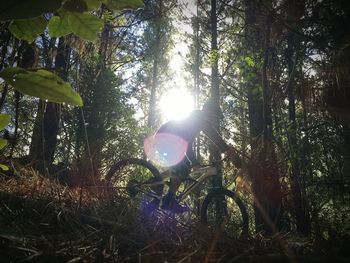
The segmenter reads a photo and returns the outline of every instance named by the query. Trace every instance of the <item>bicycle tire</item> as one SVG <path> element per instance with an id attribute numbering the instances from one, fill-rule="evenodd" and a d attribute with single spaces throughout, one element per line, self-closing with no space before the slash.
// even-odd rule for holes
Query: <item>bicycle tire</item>
<path id="1" fill-rule="evenodd" d="M 203 202 L 201 208 L 201 223 L 207 226 L 213 231 L 216 232 L 220 231 L 224 235 L 228 236 L 228 237 L 237 239 L 246 237 L 248 235 L 249 221 L 247 210 L 241 199 L 237 196 L 234 192 L 224 188 L 215 189 L 208 193 Z M 224 211 L 223 210 L 224 217 L 220 218 L 217 218 L 215 207 L 216 200 L 223 200 L 225 201 L 223 205 Z M 227 211 L 228 205 L 231 213 Z"/>
<path id="2" fill-rule="evenodd" d="M 146 160 L 135 158 L 128 158 L 120 161 L 113 165 L 107 173 L 105 178 L 107 182 L 107 189 L 109 190 L 111 201 L 121 203 L 124 209 L 124 213 L 128 213 L 147 212 L 151 213 L 157 207 L 159 203 L 155 197 L 161 197 L 163 192 L 164 185 L 160 183 L 155 185 L 153 184 L 162 181 L 160 173 L 156 167 Z"/>

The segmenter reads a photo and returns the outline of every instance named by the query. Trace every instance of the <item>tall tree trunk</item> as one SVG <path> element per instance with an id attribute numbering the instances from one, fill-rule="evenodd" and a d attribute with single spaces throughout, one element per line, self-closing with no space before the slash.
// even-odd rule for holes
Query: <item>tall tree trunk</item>
<path id="1" fill-rule="evenodd" d="M 153 64 L 152 77 L 150 94 L 149 107 L 148 123 L 148 127 L 155 128 L 156 124 L 156 96 L 158 89 L 158 54 L 155 54 L 154 57 Z M 159 41 L 158 39 L 157 42 Z"/>
<path id="2" fill-rule="evenodd" d="M 265 209 L 267 209 L 269 217 L 272 220 L 273 226 L 269 226 L 267 233 L 270 233 L 274 231 L 273 227 L 276 227 L 277 232 L 283 228 L 283 216 L 282 197 L 279 170 L 277 166 L 277 158 L 273 141 L 273 128 L 271 102 L 271 92 L 268 79 L 268 68 L 269 62 L 271 22 L 272 18 L 270 12 L 264 8 L 265 19 L 266 19 L 264 26 L 265 30 L 264 39 L 264 58 L 262 72 L 262 81 L 263 103 L 263 121 L 264 125 L 263 134 L 263 152 L 261 160 L 263 164 L 264 174 L 264 182 L 265 192 L 267 199 L 267 204 L 265 204 Z"/>
<path id="3" fill-rule="evenodd" d="M 253 76 L 247 79 L 248 99 L 248 104 L 250 128 L 252 159 L 253 161 L 249 167 L 249 174 L 252 182 L 252 186 L 254 197 L 254 209 L 256 230 L 270 234 L 282 228 L 282 202 L 281 189 L 277 164 L 277 160 L 272 139 L 272 125 L 271 100 L 267 76 L 269 54 L 270 28 L 269 14 L 262 14 L 263 6 L 254 0 L 246 0 L 246 34 L 247 38 L 246 43 L 247 51 L 248 56 L 254 56 L 255 61 L 262 58 L 256 53 L 263 49 L 262 57 L 263 61 L 262 68 L 258 68 L 259 63 L 255 63 L 255 66 L 249 69 L 246 76 Z M 265 28 L 265 31 L 260 30 Z"/>
<path id="4" fill-rule="evenodd" d="M 54 159 L 54 154 L 56 149 L 57 141 L 57 137 L 59 130 L 60 121 L 61 115 L 61 105 L 53 102 L 46 103 L 44 118 L 43 121 L 43 127 L 42 131 L 43 131 L 44 142 L 43 151 L 40 151 L 41 154 L 39 154 L 38 159 L 45 160 L 49 166 L 51 165 Z"/>
<path id="5" fill-rule="evenodd" d="M 44 115 L 45 103 L 44 101 L 40 99 L 38 103 L 37 110 L 37 114 L 34 122 L 33 131 L 31 138 L 31 141 L 29 155 L 30 160 L 37 160 L 40 151 L 42 150 L 41 146 L 44 143 L 39 140 L 43 140 L 42 135 L 42 123 Z"/>
<path id="6" fill-rule="evenodd" d="M 267 201 L 263 200 L 264 196 L 263 181 L 261 169 L 258 163 L 258 153 L 261 146 L 260 139 L 263 129 L 263 104 L 261 96 L 258 91 L 259 87 L 259 76 L 256 68 L 247 70 L 246 76 L 255 76 L 246 82 L 247 87 L 248 101 L 249 125 L 251 141 L 251 156 L 253 161 L 249 167 L 249 175 L 252 181 L 252 188 L 254 196 L 254 211 L 256 232 L 259 232 L 263 230 L 265 224 L 263 214 L 259 211 L 263 209 L 263 204 Z M 252 56 L 253 52 L 259 47 L 257 43 L 261 42 L 259 33 L 254 26 L 256 22 L 257 6 L 254 0 L 246 0 L 246 38 L 247 54 Z M 251 40 L 254 39 L 254 42 Z"/>
<path id="7" fill-rule="evenodd" d="M 310 219 L 308 214 L 306 210 L 305 201 L 302 195 L 302 190 L 300 166 L 298 150 L 299 149 L 298 145 L 299 145 L 297 138 L 297 125 L 296 118 L 295 99 L 294 92 L 295 80 L 294 82 L 296 68 L 297 58 L 295 47 L 295 38 L 293 33 L 289 33 L 287 41 L 288 41 L 288 46 L 286 52 L 286 58 L 289 76 L 287 86 L 287 92 L 289 104 L 288 103 L 289 123 L 290 127 L 288 136 L 290 157 L 291 161 L 291 187 L 294 201 L 294 205 L 296 220 L 297 231 L 307 236 L 310 232 Z M 293 56 L 295 57 L 293 63 Z"/>
<path id="8" fill-rule="evenodd" d="M 21 45 L 19 46 L 18 53 L 19 55 L 17 63 L 23 68 L 28 69 L 35 68 L 37 65 L 37 57 L 36 50 L 34 44 L 29 44 L 25 41 L 21 41 Z M 17 142 L 18 132 L 19 114 L 20 100 L 21 94 L 17 91 L 15 91 L 15 126 L 13 140 L 11 141 L 11 145 L 10 158 L 12 158 L 14 152 L 15 146 Z M 2 94 L 3 98 L 4 100 L 7 92 L 7 88 L 5 88 L 5 93 Z"/>
<path id="9" fill-rule="evenodd" d="M 32 143 L 30 151 L 30 155 L 32 159 L 45 161 L 45 165 L 51 165 L 53 161 L 57 143 L 57 137 L 59 130 L 60 119 L 61 113 L 61 105 L 56 103 L 49 102 L 45 103 L 40 100 L 38 108 L 38 116 L 43 114 L 43 118 L 41 121 L 40 119 L 36 121 L 32 137 Z M 70 50 L 66 44 L 63 37 L 59 39 L 58 49 L 55 61 L 55 68 L 58 74 L 62 79 L 66 80 L 68 72 L 67 71 L 67 62 L 68 64 Z M 44 113 L 41 112 L 44 108 Z"/>
<path id="10" fill-rule="evenodd" d="M 211 14 L 210 18 L 211 32 L 211 54 L 212 58 L 211 71 L 211 98 L 219 109 L 220 103 L 220 86 L 218 66 L 218 47 L 217 40 L 218 42 L 217 21 L 217 0 L 211 0 Z M 221 154 L 219 150 L 212 144 L 210 151 L 212 160 L 218 160 L 221 158 Z M 218 187 L 222 185 L 222 179 L 221 168 L 223 167 L 218 167 L 219 172 L 217 177 L 214 177 L 213 184 Z M 218 118 L 214 120 L 214 128 L 219 131 L 220 129 L 220 121 Z"/>
<path id="11" fill-rule="evenodd" d="M 200 30 L 199 23 L 199 0 L 197 0 L 196 3 L 196 15 L 193 19 L 194 40 L 195 50 L 195 54 L 194 77 L 194 93 L 195 105 L 195 109 L 199 109 L 200 101 L 200 85 L 199 81 L 200 67 L 200 49 L 199 28 Z M 201 164 L 201 149 L 200 136 L 197 136 L 195 142 L 195 148 L 196 158 Z M 195 201 L 196 205 L 196 212 L 198 216 L 200 214 L 200 210 L 201 204 L 200 195 L 201 189 L 198 187 L 196 190 L 196 197 Z"/>
<path id="12" fill-rule="evenodd" d="M 211 57 L 212 61 L 211 68 L 211 98 L 214 104 L 219 108 L 220 104 L 220 87 L 218 65 L 218 47 L 217 40 L 218 42 L 217 19 L 217 0 L 211 0 L 211 14 L 210 18 L 211 32 Z M 222 165 L 217 163 L 216 167 L 218 171 L 217 176 L 213 177 L 213 187 L 222 187 Z M 220 197 L 215 200 L 216 214 L 216 219 L 220 222 L 223 216 L 223 201 Z M 221 157 L 221 153 L 218 148 L 211 144 L 210 147 L 210 160 L 219 160 Z M 218 131 L 220 131 L 220 118 L 216 118 L 218 119 L 212 120 L 214 124 L 214 128 Z"/>
<path id="13" fill-rule="evenodd" d="M 155 19 L 155 38 L 153 43 L 152 52 L 154 58 L 153 59 L 152 75 L 149 106 L 148 123 L 148 127 L 155 128 L 157 116 L 156 115 L 156 97 L 158 91 L 159 81 L 159 60 L 162 55 L 161 50 L 161 27 L 160 22 L 161 24 L 162 11 L 163 5 L 162 0 L 159 0 L 159 5 L 156 10 Z"/>
<path id="14" fill-rule="evenodd" d="M 45 106 L 46 104 L 44 100 L 40 99 L 38 103 L 37 110 L 37 114 L 35 118 L 33 130 L 30 147 L 29 156 L 30 160 L 37 160 L 40 153 L 43 149 L 38 147 L 43 147 L 44 143 L 43 144 L 44 139 L 42 135 L 42 128 L 43 128 L 42 124 L 44 116 L 45 110 Z M 49 54 L 49 50 L 53 48 L 54 47 L 54 43 L 56 40 L 56 38 L 52 38 L 50 41 L 50 46 L 47 46 L 47 42 L 45 37 L 46 36 L 42 35 L 43 47 L 43 55 L 45 63 L 45 66 L 51 68 L 52 66 L 52 61 L 51 57 L 47 54 Z"/>
<path id="15" fill-rule="evenodd" d="M 99 59 L 96 69 L 96 79 L 92 86 L 92 98 L 89 112 L 86 113 L 87 117 L 86 122 L 90 124 L 87 127 L 87 139 L 85 148 L 84 161 L 79 169 L 83 169 L 82 174 L 84 173 L 96 176 L 101 166 L 101 157 L 106 129 L 105 130 L 104 120 L 101 116 L 102 111 L 100 105 L 102 102 L 105 95 L 103 94 L 105 85 L 109 85 L 105 81 L 106 64 L 108 47 L 110 35 L 112 29 L 110 24 L 105 23 L 101 36 L 100 43 L 98 51 Z M 80 115 L 80 120 L 83 121 L 84 116 Z M 80 127 L 84 129 L 84 124 Z"/>

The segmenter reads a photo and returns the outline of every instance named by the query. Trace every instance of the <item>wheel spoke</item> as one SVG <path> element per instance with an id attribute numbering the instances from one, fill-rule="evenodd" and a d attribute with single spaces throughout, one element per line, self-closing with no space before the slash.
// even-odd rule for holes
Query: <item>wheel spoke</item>
<path id="1" fill-rule="evenodd" d="M 222 189 L 218 190 L 214 190 L 213 192 L 209 193 L 203 203 L 201 214 L 201 219 L 202 223 L 206 224 L 210 230 L 215 232 L 220 231 L 220 233 L 228 237 L 237 239 L 247 234 L 248 228 L 248 218 L 246 210 L 242 202 L 233 192 L 226 189 Z"/>
<path id="2" fill-rule="evenodd" d="M 157 206 L 156 202 L 150 203 L 156 198 L 162 195 L 163 185 L 155 182 L 160 182 L 160 175 L 157 169 L 153 165 L 146 161 L 141 159 L 127 159 L 119 162 L 112 167 L 106 176 L 106 179 L 112 192 L 110 194 L 112 202 L 124 200 L 122 203 L 126 209 L 125 213 L 130 213 L 130 216 L 135 216 L 144 210 L 145 211 L 152 209 L 154 210 Z"/>

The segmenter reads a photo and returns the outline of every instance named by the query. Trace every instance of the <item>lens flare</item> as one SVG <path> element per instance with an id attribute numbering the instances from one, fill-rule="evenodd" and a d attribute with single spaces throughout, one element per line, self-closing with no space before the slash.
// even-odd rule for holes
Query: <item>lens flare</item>
<path id="1" fill-rule="evenodd" d="M 185 89 L 180 88 L 178 89 L 171 89 L 161 96 L 159 105 L 162 115 L 165 120 L 177 120 L 182 119 L 188 116 L 194 108 L 194 103 L 192 95 Z"/>
<path id="2" fill-rule="evenodd" d="M 149 137 L 144 140 L 144 147 L 147 157 L 157 165 L 164 167 L 169 167 L 177 164 L 182 161 L 185 156 L 187 150 L 188 144 L 185 140 L 178 136 L 172 134 L 164 133 L 159 133 L 155 135 L 150 137 Z"/>

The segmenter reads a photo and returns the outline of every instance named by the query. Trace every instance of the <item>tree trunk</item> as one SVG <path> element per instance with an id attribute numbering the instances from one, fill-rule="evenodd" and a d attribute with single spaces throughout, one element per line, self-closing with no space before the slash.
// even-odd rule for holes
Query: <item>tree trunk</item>
<path id="1" fill-rule="evenodd" d="M 101 108 L 99 104 L 103 102 L 104 93 L 103 95 L 105 85 L 109 85 L 105 81 L 106 63 L 108 46 L 110 35 L 112 28 L 107 22 L 102 30 L 100 46 L 98 50 L 99 60 L 96 69 L 96 80 L 92 85 L 92 96 L 91 103 L 89 112 L 86 113 L 86 122 L 88 123 L 87 130 L 87 140 L 85 148 L 84 159 L 83 163 L 81 164 L 80 171 L 81 174 L 88 174 L 96 176 L 101 166 L 101 157 L 103 146 L 103 141 L 105 137 L 105 130 L 104 120 L 101 116 Z M 80 114 L 79 120 L 82 122 L 85 117 Z M 80 128 L 85 129 L 83 122 Z"/>
<path id="2" fill-rule="evenodd" d="M 211 14 L 210 18 L 211 32 L 211 54 L 212 58 L 211 71 L 211 98 L 218 109 L 220 106 L 220 87 L 218 65 L 218 47 L 217 40 L 218 36 L 217 27 L 217 0 L 211 0 Z M 216 218 L 220 223 L 224 215 L 223 214 L 224 209 L 223 208 L 224 200 L 220 197 L 215 199 L 216 214 Z M 217 170 L 217 176 L 213 177 L 213 187 L 222 187 L 222 164 L 218 163 L 216 166 Z M 210 160 L 217 160 L 221 159 L 221 153 L 215 145 L 211 144 L 210 147 Z M 212 120 L 214 124 L 214 128 L 218 131 L 220 131 L 220 118 L 216 118 L 218 119 Z"/>
<path id="3" fill-rule="evenodd" d="M 269 14 L 266 13 L 262 14 L 263 7 L 254 0 L 246 0 L 246 32 L 247 40 L 246 44 L 249 56 L 253 56 L 257 60 L 261 59 L 257 53 L 259 50 L 263 50 L 262 58 L 263 62 L 262 68 L 258 68 L 257 62 L 252 68 L 248 69 L 247 76 L 251 76 L 247 81 L 249 118 L 250 124 L 251 148 L 253 161 L 249 168 L 249 174 L 251 179 L 254 198 L 254 208 L 256 231 L 262 231 L 268 234 L 278 231 L 282 228 L 282 203 L 281 188 L 277 164 L 277 160 L 272 139 L 272 125 L 271 100 L 267 76 L 269 53 L 270 27 Z M 265 29 L 264 33 L 261 29 Z"/>
<path id="4" fill-rule="evenodd" d="M 154 56 L 153 64 L 152 77 L 150 95 L 149 108 L 148 123 L 148 127 L 155 128 L 156 124 L 156 94 L 158 90 L 158 56 L 156 53 Z M 159 41 L 158 39 L 157 42 Z"/>
<path id="5" fill-rule="evenodd" d="M 211 0 L 211 14 L 210 18 L 211 32 L 211 54 L 212 58 L 211 71 L 211 98 L 219 109 L 220 103 L 220 86 L 218 66 L 218 47 L 217 40 L 218 36 L 217 27 L 217 0 Z M 221 152 L 213 145 L 211 145 L 210 150 L 211 160 L 219 160 L 221 157 Z M 214 187 L 220 187 L 222 184 L 222 175 L 221 170 L 222 168 L 220 164 L 220 167 L 217 167 L 219 172 L 217 176 L 213 178 L 213 183 Z M 218 131 L 220 130 L 220 120 L 218 119 L 213 120 L 214 124 L 214 128 Z"/>
<path id="6" fill-rule="evenodd" d="M 302 195 L 302 186 L 300 178 L 301 177 L 300 166 L 298 155 L 299 144 L 297 138 L 297 126 L 296 117 L 295 100 L 294 91 L 295 81 L 294 81 L 297 58 L 294 48 L 295 46 L 293 33 L 288 34 L 288 46 L 286 52 L 286 58 L 289 76 L 288 75 L 287 92 L 288 97 L 289 105 L 288 103 L 289 123 L 290 127 L 288 136 L 290 157 L 291 163 L 291 186 L 294 202 L 294 207 L 296 219 L 296 223 L 297 231 L 307 236 L 310 232 L 310 219 L 306 210 L 305 201 Z M 295 58 L 293 63 L 293 54 Z"/>
<path id="7" fill-rule="evenodd" d="M 156 115 L 156 97 L 158 91 L 159 81 L 159 59 L 162 54 L 161 51 L 161 27 L 160 22 L 161 24 L 162 11 L 163 5 L 162 0 L 159 0 L 159 6 L 156 11 L 155 18 L 155 38 L 153 43 L 152 51 L 154 59 L 153 58 L 152 77 L 150 95 L 149 106 L 148 123 L 148 127 L 155 129 L 157 116 Z"/>
<path id="8" fill-rule="evenodd" d="M 45 165 L 51 165 L 53 161 L 57 143 L 57 137 L 59 130 L 60 119 L 61 113 L 61 105 L 56 103 L 40 101 L 38 107 L 38 117 L 43 116 L 43 119 L 37 119 L 35 125 L 33 132 L 30 153 L 31 158 L 35 160 L 44 161 Z M 62 79 L 67 80 L 67 65 L 69 58 L 70 49 L 68 47 L 64 42 L 64 38 L 62 36 L 59 40 L 57 55 L 55 61 L 55 68 L 58 74 Z"/>
<path id="9" fill-rule="evenodd" d="M 200 30 L 199 23 L 199 5 L 198 0 L 196 2 L 196 15 L 193 19 L 194 42 L 195 48 L 195 54 L 194 77 L 194 93 L 195 105 L 195 109 L 199 109 L 200 101 L 200 86 L 199 82 L 200 66 L 200 49 L 199 28 Z M 200 215 L 201 199 L 200 200 L 201 192 L 201 188 L 199 187 L 195 190 L 196 198 L 195 196 L 195 201 L 196 211 L 197 215 Z M 195 148 L 196 158 L 201 164 L 201 143 L 199 134 L 196 138 L 195 143 Z"/>
<path id="10" fill-rule="evenodd" d="M 25 41 L 21 41 L 21 44 L 18 50 L 19 57 L 18 62 L 19 66 L 23 68 L 28 69 L 35 68 L 37 65 L 37 55 L 36 50 L 34 45 L 29 44 Z M 15 126 L 13 138 L 11 141 L 11 145 L 10 158 L 12 158 L 17 141 L 18 133 L 19 114 L 20 100 L 21 94 L 17 91 L 15 91 Z M 2 100 L 4 101 L 7 92 L 7 88 L 6 85 L 4 91 L 2 95 Z"/>

